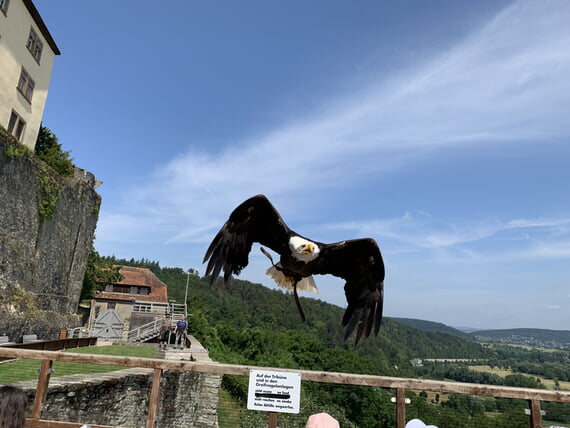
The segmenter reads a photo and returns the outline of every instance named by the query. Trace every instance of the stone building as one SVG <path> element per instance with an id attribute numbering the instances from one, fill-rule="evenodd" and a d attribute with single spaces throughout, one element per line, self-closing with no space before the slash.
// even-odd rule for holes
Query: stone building
<path id="1" fill-rule="evenodd" d="M 116 324 L 121 324 L 112 328 L 121 330 L 115 335 L 124 339 L 127 332 L 162 318 L 166 313 L 170 313 L 171 309 L 168 301 L 167 286 L 154 275 L 150 269 L 126 266 L 121 266 L 120 272 L 123 277 L 121 281 L 106 285 L 104 290 L 95 294 L 92 300 L 89 322 L 89 330 L 96 331 L 101 328 L 95 325 L 105 319 Z"/>
<path id="2" fill-rule="evenodd" d="M 0 0 L 0 124 L 20 142 L 33 150 L 38 136 L 48 92 L 55 56 L 61 54 L 49 31 L 36 8 L 31 0 Z"/>

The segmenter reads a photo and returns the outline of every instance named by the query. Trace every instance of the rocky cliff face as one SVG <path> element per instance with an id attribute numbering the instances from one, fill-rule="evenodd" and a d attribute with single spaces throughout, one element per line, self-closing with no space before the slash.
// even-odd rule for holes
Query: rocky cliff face
<path id="1" fill-rule="evenodd" d="M 87 259 L 93 240 L 101 199 L 94 189 L 94 176 L 81 170 L 72 178 L 62 177 L 34 155 L 0 130 L 0 336 L 9 331 L 14 335 L 37 333 L 39 338 L 52 339 L 52 332 L 44 325 L 46 321 L 53 323 L 53 331 L 69 326 L 70 315 L 76 313 Z M 46 337 L 41 333 L 29 330 L 34 328 L 34 320 L 28 320 L 27 331 L 14 331 L 14 322 L 19 322 L 24 315 L 26 319 L 35 316 L 44 328 Z M 11 341 L 19 338 L 11 336 Z M 26 307 L 28 313 L 22 314 Z"/>

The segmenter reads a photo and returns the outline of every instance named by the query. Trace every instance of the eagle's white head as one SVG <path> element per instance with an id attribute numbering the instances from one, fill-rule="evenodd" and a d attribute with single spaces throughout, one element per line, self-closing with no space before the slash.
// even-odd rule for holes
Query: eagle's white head
<path id="1" fill-rule="evenodd" d="M 289 246 L 292 252 L 293 257 L 294 257 L 300 261 L 307 262 L 314 260 L 320 254 L 320 249 L 316 243 L 307 240 L 298 236 L 292 236 L 289 241 Z"/>

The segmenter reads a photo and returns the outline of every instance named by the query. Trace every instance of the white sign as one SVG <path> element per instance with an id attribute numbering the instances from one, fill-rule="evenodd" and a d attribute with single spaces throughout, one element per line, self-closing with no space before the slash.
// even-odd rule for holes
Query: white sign
<path id="1" fill-rule="evenodd" d="M 272 412 L 291 413 L 299 413 L 300 405 L 300 393 L 301 375 L 297 373 L 255 370 L 251 370 L 249 378 L 248 399 L 247 408 L 250 410 L 256 410 Z"/>

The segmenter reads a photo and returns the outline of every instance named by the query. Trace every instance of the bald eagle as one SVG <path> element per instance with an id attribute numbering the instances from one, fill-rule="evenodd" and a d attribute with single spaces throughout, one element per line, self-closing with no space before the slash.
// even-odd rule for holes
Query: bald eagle
<path id="1" fill-rule="evenodd" d="M 302 236 L 291 230 L 285 223 L 278 212 L 264 195 L 257 195 L 248 199 L 235 208 L 206 251 L 203 263 L 208 261 L 206 275 L 211 275 L 210 284 L 214 283 L 223 268 L 226 283 L 232 274 L 238 275 L 248 265 L 248 257 L 254 241 L 269 248 L 280 255 L 280 261 L 275 264 L 270 253 L 261 246 L 261 250 L 270 260 L 272 265 L 266 272 L 280 286 L 293 292 L 301 318 L 306 319 L 298 297 L 297 290 L 318 292 L 312 275 L 319 274 L 330 274 L 343 278 L 346 282 L 344 288 L 348 305 L 342 320 L 344 342 L 356 330 L 354 344 L 355 348 L 363 336 L 368 338 L 372 330 L 377 335 L 381 324 L 383 304 L 383 283 L 385 275 L 384 265 L 381 253 L 375 241 L 371 238 L 357 239 L 328 244 L 313 241 Z"/>

